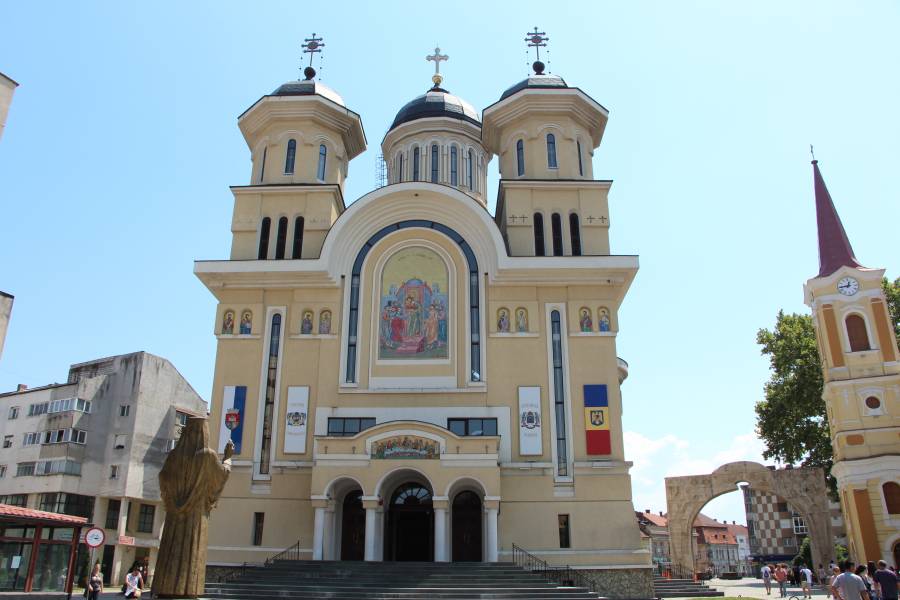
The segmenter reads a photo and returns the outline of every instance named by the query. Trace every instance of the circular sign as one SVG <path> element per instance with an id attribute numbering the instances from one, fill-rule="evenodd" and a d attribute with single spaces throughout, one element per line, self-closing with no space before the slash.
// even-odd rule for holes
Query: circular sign
<path id="1" fill-rule="evenodd" d="M 94 527 L 87 530 L 85 537 L 85 544 L 92 548 L 96 548 L 103 545 L 105 541 L 105 533 L 102 529 Z"/>

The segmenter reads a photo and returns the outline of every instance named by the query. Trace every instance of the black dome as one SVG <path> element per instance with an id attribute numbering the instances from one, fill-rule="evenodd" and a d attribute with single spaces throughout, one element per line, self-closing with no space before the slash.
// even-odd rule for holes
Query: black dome
<path id="1" fill-rule="evenodd" d="M 340 95 L 332 89 L 320 82 L 308 79 L 288 82 L 280 86 L 269 95 L 274 96 L 290 96 L 319 95 L 340 105 L 341 106 L 346 106 Z"/>
<path id="2" fill-rule="evenodd" d="M 434 87 L 424 94 L 414 99 L 401 108 L 390 127 L 391 130 L 404 123 L 423 118 L 446 117 L 467 121 L 481 128 L 481 123 L 476 110 L 467 102 L 438 87 Z"/>
<path id="3" fill-rule="evenodd" d="M 567 88 L 568 86 L 562 78 L 556 75 L 548 74 L 534 74 L 507 89 L 501 96 L 499 100 L 503 100 L 512 95 L 524 89 L 538 89 Z"/>

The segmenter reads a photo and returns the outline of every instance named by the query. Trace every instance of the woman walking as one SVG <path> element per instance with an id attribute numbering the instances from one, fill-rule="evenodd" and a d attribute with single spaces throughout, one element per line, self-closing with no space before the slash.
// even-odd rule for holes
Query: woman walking
<path id="1" fill-rule="evenodd" d="M 85 587 L 86 592 L 85 596 L 90 600 L 99 600 L 103 589 L 103 576 L 100 563 L 96 563 L 93 568 L 90 575 L 86 578 Z"/>

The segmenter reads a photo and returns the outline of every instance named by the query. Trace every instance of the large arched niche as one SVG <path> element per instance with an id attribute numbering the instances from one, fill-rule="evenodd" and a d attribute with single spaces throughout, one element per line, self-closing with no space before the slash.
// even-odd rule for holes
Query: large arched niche
<path id="1" fill-rule="evenodd" d="M 739 483 L 748 483 L 754 489 L 775 494 L 790 504 L 803 518 L 808 528 L 814 564 L 827 564 L 833 553 L 833 539 L 824 471 L 819 468 L 804 468 L 771 470 L 758 463 L 743 461 L 722 465 L 710 474 L 666 478 L 666 489 L 671 558 L 674 565 L 694 571 L 694 563 L 691 534 L 693 523 L 702 508 L 711 500 L 719 496 L 736 490 Z"/>

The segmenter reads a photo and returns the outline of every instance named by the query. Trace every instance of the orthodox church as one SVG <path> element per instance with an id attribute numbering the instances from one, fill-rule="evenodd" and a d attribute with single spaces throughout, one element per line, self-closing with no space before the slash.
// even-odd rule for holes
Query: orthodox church
<path id="1" fill-rule="evenodd" d="M 221 451 L 229 439 L 235 444 L 232 475 L 211 518 L 209 564 L 257 562 L 299 541 L 300 556 L 316 560 L 417 561 L 509 561 L 515 545 L 550 562 L 578 566 L 610 586 L 610 596 L 651 597 L 650 555 L 640 542 L 622 436 L 622 386 L 629 368 L 616 354 L 619 309 L 639 266 L 637 257 L 610 253 L 609 181 L 594 179 L 592 155 L 602 140 L 609 113 L 600 103 L 535 61 L 534 74 L 510 86 L 482 113 L 444 88 L 439 63 L 448 58 L 435 49 L 433 86 L 401 107 L 382 141 L 387 184 L 348 202 L 343 193 L 350 162 L 367 148 L 361 117 L 307 68 L 304 80 L 285 83 L 250 106 L 237 120 L 252 156 L 251 183 L 235 187 L 230 259 L 195 262 L 195 273 L 218 301 L 214 332 L 218 340 L 211 413 L 213 442 Z M 487 166 L 496 156 L 501 177 L 493 216 L 487 209 Z M 313 36 L 306 48 L 314 52 L 322 42 Z"/>

